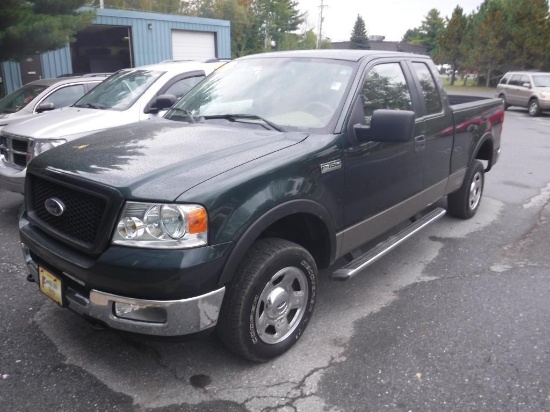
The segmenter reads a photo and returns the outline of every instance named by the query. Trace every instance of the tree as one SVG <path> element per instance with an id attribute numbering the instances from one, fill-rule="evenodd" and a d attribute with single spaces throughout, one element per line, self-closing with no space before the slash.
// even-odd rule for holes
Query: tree
<path id="1" fill-rule="evenodd" d="M 369 45 L 365 23 L 362 17 L 358 13 L 354 27 L 351 34 L 350 41 L 350 49 L 370 49 L 370 45 Z"/>
<path id="2" fill-rule="evenodd" d="M 253 10 L 259 20 L 261 28 L 261 36 L 264 42 L 264 50 L 283 50 L 283 39 L 286 34 L 296 32 L 300 26 L 304 21 L 304 14 L 299 12 L 297 1 L 289 0 L 255 0 Z"/>
<path id="3" fill-rule="evenodd" d="M 445 26 L 445 22 L 437 9 L 431 9 L 425 17 L 421 24 L 421 26 L 413 29 L 409 29 L 405 34 L 402 41 L 413 44 L 422 45 L 427 47 L 427 51 L 432 57 L 437 54 L 438 42 L 438 36 Z"/>
<path id="4" fill-rule="evenodd" d="M 401 41 L 402 42 L 412 44 L 421 45 L 422 41 L 421 37 L 420 30 L 419 28 L 415 28 L 413 29 L 408 29 L 404 35 Z"/>
<path id="5" fill-rule="evenodd" d="M 438 37 L 440 32 L 444 29 L 445 25 L 444 19 L 440 15 L 439 11 L 436 9 L 431 9 L 425 17 L 420 27 L 420 31 L 422 38 L 422 44 L 427 46 L 427 51 L 432 56 L 437 53 L 438 43 Z"/>
<path id="6" fill-rule="evenodd" d="M 511 41 L 509 44 L 509 52 L 512 57 L 512 63 L 515 68 L 528 69 L 541 69 L 548 66 L 550 39 L 549 6 L 547 0 L 507 0 L 504 4 L 508 31 Z"/>
<path id="7" fill-rule="evenodd" d="M 445 28 L 441 30 L 437 38 L 438 43 L 436 61 L 443 63 L 447 63 L 451 65 L 452 72 L 451 77 L 451 85 L 454 85 L 455 79 L 455 73 L 458 68 L 459 62 L 463 61 L 463 49 L 462 44 L 466 32 L 467 20 L 466 16 L 463 14 L 463 10 L 460 6 L 456 6 L 450 19 L 449 19 Z"/>
<path id="8" fill-rule="evenodd" d="M 85 0 L 3 0 L 0 21 L 0 61 L 12 60 L 20 60 L 38 52 L 43 52 L 57 49 L 64 46 L 68 43 L 74 41 L 76 32 L 91 24 L 95 16 L 95 12 L 77 12 L 76 10 L 87 3 Z"/>
<path id="9" fill-rule="evenodd" d="M 495 71 L 501 72 L 504 66 L 509 60 L 508 50 L 510 41 L 514 41 L 509 36 L 505 4 L 500 0 L 485 0 L 478 10 L 478 12 L 469 20 L 467 41 L 464 43 L 464 47 L 468 54 L 468 62 L 470 67 L 474 67 L 479 71 L 485 73 L 486 84 L 487 88 L 490 84 L 492 76 Z"/>

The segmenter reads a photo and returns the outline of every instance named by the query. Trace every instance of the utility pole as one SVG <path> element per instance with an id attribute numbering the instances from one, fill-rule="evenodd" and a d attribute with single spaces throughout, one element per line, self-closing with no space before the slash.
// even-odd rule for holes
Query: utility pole
<path id="1" fill-rule="evenodd" d="M 316 48 L 319 49 L 321 45 L 322 35 L 322 26 L 324 18 L 323 17 L 323 9 L 328 6 L 326 5 L 324 5 L 323 0 L 321 0 L 321 4 L 319 7 L 320 11 L 319 16 L 319 27 L 317 41 Z"/>

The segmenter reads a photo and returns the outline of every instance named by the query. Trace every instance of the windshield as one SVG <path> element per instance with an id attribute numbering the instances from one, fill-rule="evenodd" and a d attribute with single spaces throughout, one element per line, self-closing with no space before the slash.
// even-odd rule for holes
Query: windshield
<path id="1" fill-rule="evenodd" d="M 84 96 L 74 105 L 76 107 L 123 111 L 131 107 L 136 100 L 165 72 L 160 71 L 142 70 L 122 70 L 105 80 Z"/>
<path id="2" fill-rule="evenodd" d="M 22 109 L 49 86 L 43 85 L 25 85 L 7 96 L 0 100 L 0 113 L 13 113 L 18 111 Z"/>
<path id="3" fill-rule="evenodd" d="M 534 86 L 539 87 L 550 87 L 550 75 L 535 75 L 531 76 L 533 77 Z"/>
<path id="4" fill-rule="evenodd" d="M 313 58 L 309 59 L 266 57 L 240 60 L 228 63 L 220 68 L 187 95 L 183 97 L 165 117 L 174 120 L 188 120 L 191 115 L 200 120 L 220 120 L 268 124 L 282 130 L 321 129 L 327 126 L 334 117 L 352 77 L 355 66 L 353 62 Z M 187 113 L 188 117 L 181 114 Z"/>

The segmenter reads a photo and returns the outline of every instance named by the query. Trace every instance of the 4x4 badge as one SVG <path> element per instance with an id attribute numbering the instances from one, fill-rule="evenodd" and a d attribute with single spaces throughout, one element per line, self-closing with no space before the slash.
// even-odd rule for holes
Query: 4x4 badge
<path id="1" fill-rule="evenodd" d="M 45 204 L 45 209 L 51 214 L 55 216 L 60 216 L 64 213 L 65 209 L 65 207 L 64 203 L 60 200 L 56 198 L 49 198 L 45 201 L 44 206 Z"/>
<path id="2" fill-rule="evenodd" d="M 341 169 L 342 165 L 342 161 L 340 160 L 335 160 L 330 162 L 321 164 L 320 166 L 321 170 L 321 173 L 325 173 L 336 170 Z"/>

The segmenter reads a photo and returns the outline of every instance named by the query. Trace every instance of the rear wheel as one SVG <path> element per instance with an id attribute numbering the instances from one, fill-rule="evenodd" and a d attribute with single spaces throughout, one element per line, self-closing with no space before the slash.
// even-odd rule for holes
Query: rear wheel
<path id="1" fill-rule="evenodd" d="M 480 205 L 484 184 L 484 167 L 482 162 L 476 159 L 469 168 L 467 172 L 462 186 L 459 190 L 448 195 L 448 212 L 454 216 L 463 219 L 469 219 L 475 215 Z"/>
<path id="2" fill-rule="evenodd" d="M 276 357 L 288 350 L 302 335 L 312 315 L 315 300 L 317 279 L 317 270 L 315 262 L 309 253 L 299 245 L 282 239 L 266 238 L 255 242 L 239 266 L 232 284 L 228 289 L 221 312 L 217 332 L 224 344 L 235 353 L 251 361 L 264 362 Z"/>
<path id="3" fill-rule="evenodd" d="M 533 99 L 529 102 L 528 111 L 530 116 L 535 117 L 540 115 L 541 113 L 541 109 L 539 103 L 537 99 Z"/>

